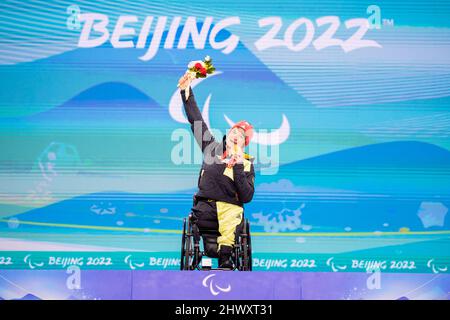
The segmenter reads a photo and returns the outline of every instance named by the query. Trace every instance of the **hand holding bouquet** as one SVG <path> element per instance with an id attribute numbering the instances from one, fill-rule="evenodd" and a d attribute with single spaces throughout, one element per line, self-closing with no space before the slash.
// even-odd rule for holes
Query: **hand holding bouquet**
<path id="1" fill-rule="evenodd" d="M 191 61 L 188 65 L 188 69 L 184 75 L 180 79 L 178 85 L 179 89 L 186 90 L 186 97 L 189 97 L 189 86 L 193 79 L 200 78 L 206 78 L 208 74 L 213 74 L 215 70 L 214 66 L 212 64 L 212 59 L 208 56 L 206 56 L 203 61 Z"/>

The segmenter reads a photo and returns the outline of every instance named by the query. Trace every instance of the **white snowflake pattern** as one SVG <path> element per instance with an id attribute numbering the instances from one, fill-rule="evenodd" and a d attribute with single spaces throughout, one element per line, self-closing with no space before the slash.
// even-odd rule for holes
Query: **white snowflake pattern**
<path id="1" fill-rule="evenodd" d="M 269 232 L 276 232 L 291 231 L 296 230 L 302 227 L 300 216 L 301 216 L 302 212 L 301 210 L 306 206 L 303 202 L 299 207 L 295 209 L 283 208 L 280 212 L 270 213 L 266 215 L 262 212 L 253 213 L 252 215 L 257 221 L 256 225 L 264 226 L 264 231 Z"/>

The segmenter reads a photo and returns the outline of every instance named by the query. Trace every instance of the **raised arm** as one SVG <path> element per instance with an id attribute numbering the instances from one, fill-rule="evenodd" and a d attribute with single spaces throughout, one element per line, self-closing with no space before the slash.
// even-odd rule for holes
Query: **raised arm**
<path id="1" fill-rule="evenodd" d="M 217 143 L 204 120 L 196 102 L 192 89 L 193 88 L 189 88 L 189 97 L 186 97 L 186 90 L 180 90 L 183 104 L 188 120 L 191 125 L 192 131 L 197 142 L 201 148 L 202 152 L 204 153 L 206 148 L 212 143 L 218 144 Z"/>

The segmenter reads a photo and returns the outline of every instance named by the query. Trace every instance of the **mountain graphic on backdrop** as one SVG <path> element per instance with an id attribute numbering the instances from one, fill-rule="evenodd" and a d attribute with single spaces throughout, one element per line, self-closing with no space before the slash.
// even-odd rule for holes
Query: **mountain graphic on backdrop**
<path id="1" fill-rule="evenodd" d="M 37 124 L 54 123 L 61 123 L 67 127 L 83 125 L 83 128 L 87 127 L 118 126 L 128 126 L 131 124 L 136 124 L 149 127 L 154 126 L 173 126 L 173 122 L 166 110 L 153 99 L 142 92 L 126 83 L 118 82 L 110 82 L 100 84 L 85 90 L 72 98 L 63 104 L 52 109 L 21 118 L 22 121 L 26 121 Z"/>
<path id="2" fill-rule="evenodd" d="M 448 177 L 446 173 L 450 168 L 450 151 L 432 144 L 413 141 L 395 141 L 397 142 L 380 143 L 351 148 L 322 155 L 298 161 L 281 166 L 277 174 L 286 177 L 295 184 L 312 185 L 319 179 L 324 187 L 342 189 L 359 190 L 364 191 L 381 192 L 388 190 L 392 187 L 387 181 L 399 187 L 401 183 L 408 183 L 407 191 L 412 191 L 416 188 L 424 193 L 429 187 L 431 192 L 448 191 Z M 261 183 L 268 182 L 272 177 L 263 175 L 257 180 Z M 402 192 L 401 187 L 391 192 Z M 311 172 L 316 173 L 311 176 Z M 442 180 L 442 185 L 438 184 Z"/>
<path id="3" fill-rule="evenodd" d="M 43 300 L 38 297 L 30 293 L 29 293 L 24 296 L 20 298 L 14 299 L 11 300 Z"/>
<path id="4" fill-rule="evenodd" d="M 445 216 L 450 204 L 450 178 L 448 174 L 450 167 L 450 151 L 432 144 L 413 141 L 401 141 L 375 144 L 352 148 L 298 161 L 281 166 L 277 174 L 281 179 L 259 174 L 256 179 L 260 190 L 265 196 L 273 199 L 274 204 L 267 211 L 264 203 L 255 203 L 252 207 L 253 211 L 268 214 L 282 210 L 287 204 L 292 203 L 290 209 L 295 209 L 302 203 L 306 205 L 302 211 L 301 220 L 304 225 L 322 226 L 323 230 L 374 231 L 425 230 L 444 230 L 450 228 L 450 218 Z M 419 214 L 423 207 L 428 208 L 426 212 Z M 426 220 L 434 221 L 429 224 Z"/>

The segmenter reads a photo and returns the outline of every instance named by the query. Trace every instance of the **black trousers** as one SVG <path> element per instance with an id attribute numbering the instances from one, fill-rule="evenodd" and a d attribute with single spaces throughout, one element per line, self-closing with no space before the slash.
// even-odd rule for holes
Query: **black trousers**
<path id="1" fill-rule="evenodd" d="M 194 206 L 192 208 L 192 213 L 194 218 L 194 222 L 196 223 L 200 230 L 219 230 L 219 225 L 217 212 L 217 208 L 216 204 L 214 200 L 202 199 L 197 198 L 194 202 Z"/>

